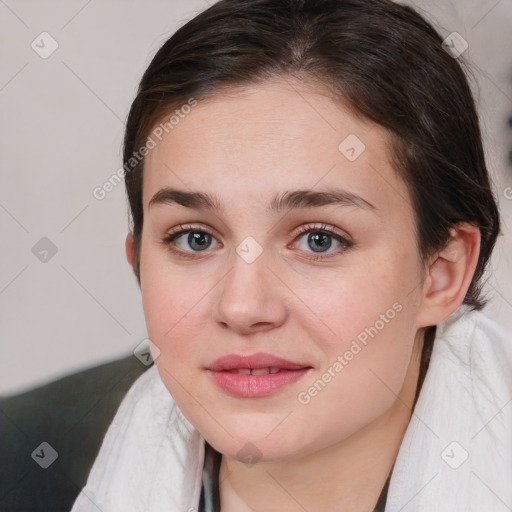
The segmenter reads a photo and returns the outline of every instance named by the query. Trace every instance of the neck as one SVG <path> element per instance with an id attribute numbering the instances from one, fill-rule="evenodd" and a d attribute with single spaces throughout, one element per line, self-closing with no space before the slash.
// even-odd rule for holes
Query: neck
<path id="1" fill-rule="evenodd" d="M 421 351 L 415 350 L 401 391 L 391 408 L 384 414 L 347 439 L 297 460 L 260 463 L 250 466 L 223 455 L 219 475 L 219 489 L 222 512 L 304 512 L 348 510 L 356 512 L 372 512 L 390 473 L 399 450 L 413 408 L 419 372 Z"/>

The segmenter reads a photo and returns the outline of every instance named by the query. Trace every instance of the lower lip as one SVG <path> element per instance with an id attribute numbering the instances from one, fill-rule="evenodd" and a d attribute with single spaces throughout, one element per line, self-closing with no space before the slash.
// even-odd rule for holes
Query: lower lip
<path id="1" fill-rule="evenodd" d="M 257 375 L 239 374 L 226 371 L 208 371 L 215 383 L 225 392 L 234 396 L 246 398 L 259 397 L 267 396 L 301 379 L 311 368 L 304 368 L 299 370 L 285 370 L 273 374 Z"/>

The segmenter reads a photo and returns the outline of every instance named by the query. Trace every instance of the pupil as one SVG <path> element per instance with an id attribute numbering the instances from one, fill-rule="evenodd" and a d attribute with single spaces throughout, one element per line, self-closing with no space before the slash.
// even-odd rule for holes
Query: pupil
<path id="1" fill-rule="evenodd" d="M 210 235 L 206 233 L 195 232 L 191 232 L 188 236 L 188 242 L 190 247 L 196 250 L 200 251 L 205 249 L 209 246 L 210 240 Z"/>
<path id="2" fill-rule="evenodd" d="M 311 249 L 316 252 L 323 252 L 323 250 L 329 249 L 332 243 L 330 236 L 324 233 L 311 233 L 308 237 L 308 242 Z M 312 245 L 311 242 L 315 242 L 316 246 Z"/>

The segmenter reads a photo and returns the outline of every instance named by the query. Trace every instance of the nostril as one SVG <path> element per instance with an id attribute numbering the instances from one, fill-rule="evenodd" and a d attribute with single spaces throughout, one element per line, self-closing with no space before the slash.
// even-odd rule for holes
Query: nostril
<path id="1" fill-rule="evenodd" d="M 259 322 L 252 324 L 251 329 L 259 331 L 260 330 L 265 330 L 271 327 L 272 325 L 272 323 L 268 322 Z"/>

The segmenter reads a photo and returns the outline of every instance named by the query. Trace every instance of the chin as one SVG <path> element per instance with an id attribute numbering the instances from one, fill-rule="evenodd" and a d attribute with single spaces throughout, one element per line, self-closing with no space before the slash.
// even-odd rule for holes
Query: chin
<path id="1" fill-rule="evenodd" d="M 313 440 L 305 439 L 303 432 L 295 432 L 285 428 L 278 433 L 279 426 L 275 428 L 282 420 L 282 416 L 279 421 L 259 422 L 259 428 L 251 424 L 251 419 L 247 417 L 248 424 L 243 425 L 239 422 L 233 423 L 224 422 L 223 426 L 226 431 L 211 421 L 203 428 L 198 429 L 209 444 L 219 452 L 226 456 L 248 464 L 271 462 L 278 462 L 293 459 L 305 455 L 312 447 Z M 227 432 L 236 434 L 231 437 Z"/>
<path id="2" fill-rule="evenodd" d="M 296 457 L 300 454 L 293 452 L 294 448 L 284 445 L 280 442 L 272 442 L 259 438 L 249 439 L 251 438 L 231 440 L 231 442 L 218 444 L 208 441 L 217 451 L 228 457 L 249 465 L 260 463 L 268 463 L 286 461 Z"/>

